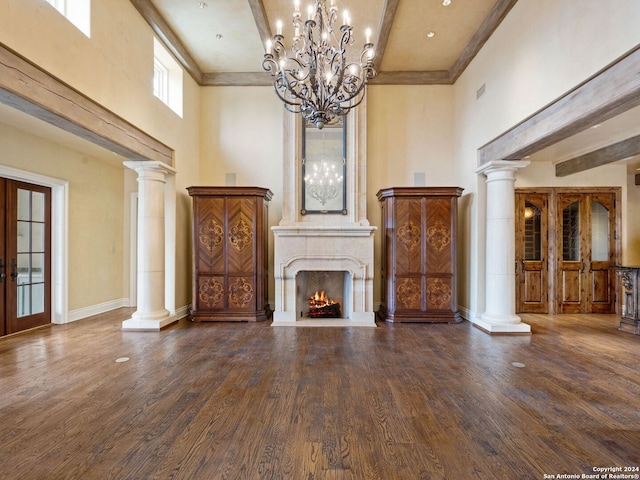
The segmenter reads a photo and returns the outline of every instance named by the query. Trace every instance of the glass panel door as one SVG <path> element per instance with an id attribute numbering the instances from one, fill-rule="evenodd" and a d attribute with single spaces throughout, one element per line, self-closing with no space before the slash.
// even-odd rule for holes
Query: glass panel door
<path id="1" fill-rule="evenodd" d="M 51 192 L 48 188 L 7 180 L 6 205 L 6 250 L 10 277 L 5 284 L 7 334 L 50 323 L 50 202 Z"/>

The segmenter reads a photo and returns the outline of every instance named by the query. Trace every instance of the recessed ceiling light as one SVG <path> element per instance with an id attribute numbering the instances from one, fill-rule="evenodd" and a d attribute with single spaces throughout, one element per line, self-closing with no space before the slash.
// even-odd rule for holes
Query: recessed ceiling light
<path id="1" fill-rule="evenodd" d="M 431 31 L 430 30 L 427 34 L 428 39 L 429 38 L 433 38 L 435 36 L 435 32 Z"/>
<path id="2" fill-rule="evenodd" d="M 591 128 L 595 129 L 600 127 L 601 125 L 602 124 L 597 124 L 591 127 Z"/>
<path id="3" fill-rule="evenodd" d="M 223 38 L 223 35 L 218 33 L 217 35 L 216 33 L 216 39 L 220 40 L 221 39 Z"/>
<path id="4" fill-rule="evenodd" d="M 206 8 L 209 5 L 205 2 L 201 1 L 200 3 L 199 1 L 199 7 L 202 9 Z"/>
<path id="5" fill-rule="evenodd" d="M 442 5 L 445 6 L 449 6 L 451 4 L 451 0 L 443 0 Z"/>

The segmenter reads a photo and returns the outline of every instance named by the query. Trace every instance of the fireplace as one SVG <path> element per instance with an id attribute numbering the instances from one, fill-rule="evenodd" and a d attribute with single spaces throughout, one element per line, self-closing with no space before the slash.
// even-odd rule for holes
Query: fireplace
<path id="1" fill-rule="evenodd" d="M 309 319 L 309 297 L 317 291 L 323 290 L 332 298 L 339 299 L 341 304 L 341 318 L 322 319 L 327 325 L 350 326 L 375 326 L 375 313 L 373 309 L 374 237 L 376 227 L 371 227 L 366 217 L 366 139 L 365 135 L 366 107 L 364 102 L 347 118 L 345 136 L 346 142 L 344 166 L 344 208 L 336 212 L 310 212 L 302 203 L 302 188 L 303 170 L 301 158 L 302 121 L 294 114 L 285 113 L 285 146 L 282 219 L 278 225 L 273 227 L 274 246 L 275 305 L 272 326 L 296 326 L 317 325 L 317 319 Z"/>
<path id="2" fill-rule="evenodd" d="M 351 312 L 351 306 L 347 303 L 351 296 L 350 290 L 351 282 L 351 276 L 349 272 L 343 271 L 299 271 L 296 277 L 296 311 L 299 318 L 344 318 L 344 312 Z"/>

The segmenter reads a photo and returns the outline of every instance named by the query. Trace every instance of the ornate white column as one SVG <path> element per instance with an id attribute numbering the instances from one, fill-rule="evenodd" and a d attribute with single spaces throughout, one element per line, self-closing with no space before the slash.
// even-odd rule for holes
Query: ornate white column
<path id="1" fill-rule="evenodd" d="M 133 314 L 131 319 L 125 320 L 122 325 L 122 330 L 159 330 L 173 321 L 169 312 L 165 307 L 165 187 L 168 175 L 173 175 L 177 172 L 171 167 L 161 162 L 153 161 L 128 161 L 123 164 L 137 172 L 138 176 L 138 203 L 137 286 L 137 311 Z"/>
<path id="2" fill-rule="evenodd" d="M 512 161 L 496 160 L 483 165 L 475 172 L 486 175 L 487 194 L 486 199 L 486 255 L 485 259 L 486 271 L 486 298 L 485 313 L 472 321 L 476 326 L 490 333 L 531 333 L 530 325 L 523 323 L 515 311 L 515 221 L 515 197 L 514 184 L 516 171 L 529 165 L 529 161 Z"/>

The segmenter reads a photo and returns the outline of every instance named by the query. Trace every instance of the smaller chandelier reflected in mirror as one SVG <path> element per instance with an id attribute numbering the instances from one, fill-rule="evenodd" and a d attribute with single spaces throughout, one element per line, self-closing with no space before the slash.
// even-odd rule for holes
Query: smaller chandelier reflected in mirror
<path id="1" fill-rule="evenodd" d="M 302 148 L 302 214 L 346 214 L 346 137 L 345 120 L 342 116 L 337 123 L 320 130 L 306 121 L 303 129 Z"/>
<path id="2" fill-rule="evenodd" d="M 366 83 L 377 74 L 373 66 L 374 51 L 370 29 L 366 31 L 364 46 L 358 61 L 347 60 L 348 53 L 347 48 L 354 43 L 350 18 L 347 11 L 343 11 L 342 24 L 337 33 L 333 27 L 339 16 L 335 0 L 331 0 L 328 9 L 325 0 L 315 0 L 314 4 L 308 6 L 306 22 L 302 19 L 299 0 L 295 0 L 293 16 L 293 37 L 290 50 L 286 48 L 282 31 L 282 22 L 278 20 L 276 36 L 267 43 L 262 67 L 272 75 L 275 92 L 283 102 L 287 110 L 294 113 L 301 113 L 304 119 L 319 129 L 334 124 L 363 101 Z"/>

